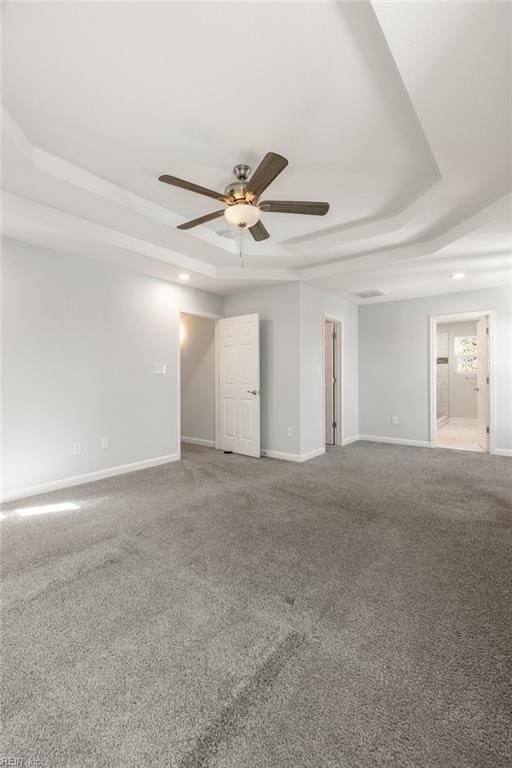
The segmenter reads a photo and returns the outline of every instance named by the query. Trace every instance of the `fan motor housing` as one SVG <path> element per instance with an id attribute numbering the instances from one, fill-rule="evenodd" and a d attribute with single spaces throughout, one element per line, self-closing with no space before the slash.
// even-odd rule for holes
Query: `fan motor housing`
<path id="1" fill-rule="evenodd" d="M 232 197 L 236 200 L 241 200 L 245 199 L 245 194 L 247 186 L 247 183 L 240 182 L 236 181 L 238 182 L 233 182 L 227 185 L 224 190 L 224 194 Z"/>
<path id="2" fill-rule="evenodd" d="M 252 168 L 246 164 L 238 164 L 233 168 L 233 172 L 237 180 L 227 185 L 224 191 L 225 194 L 231 196 L 236 200 L 244 200 L 246 195 L 247 183 Z"/>

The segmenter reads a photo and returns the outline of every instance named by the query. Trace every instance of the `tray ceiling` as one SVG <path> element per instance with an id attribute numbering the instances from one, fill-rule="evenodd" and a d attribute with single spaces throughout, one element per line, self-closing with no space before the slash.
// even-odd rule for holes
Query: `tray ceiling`
<path id="1" fill-rule="evenodd" d="M 455 288 L 446 279 L 444 258 L 469 259 L 478 281 L 506 280 L 510 272 L 510 52 L 508 4 L 356 3 L 6 3 L 3 10 L 4 64 L 4 234 L 97 258 L 104 256 L 173 280 L 179 267 L 192 271 L 195 285 L 226 294 L 249 285 L 308 279 L 342 296 L 366 287 L 368 263 L 388 286 L 387 299 Z M 318 218 L 278 214 L 263 214 L 272 239 L 258 244 L 245 237 L 245 270 L 241 272 L 236 243 L 223 219 L 188 232 L 176 231 L 177 223 L 217 209 L 218 203 L 157 182 L 159 174 L 170 173 L 219 190 L 229 182 L 234 163 L 246 162 L 254 167 L 267 150 L 285 154 L 290 164 L 267 194 L 270 199 L 326 199 L 332 204 L 328 216 Z M 475 258 L 492 251 L 496 264 Z"/>

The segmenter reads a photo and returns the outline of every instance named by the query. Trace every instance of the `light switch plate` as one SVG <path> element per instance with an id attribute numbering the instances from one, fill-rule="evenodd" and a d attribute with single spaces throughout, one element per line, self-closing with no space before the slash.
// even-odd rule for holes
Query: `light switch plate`
<path id="1" fill-rule="evenodd" d="M 157 375 L 165 375 L 167 372 L 167 368 L 166 364 L 160 363 L 155 363 L 154 366 L 154 374 Z"/>

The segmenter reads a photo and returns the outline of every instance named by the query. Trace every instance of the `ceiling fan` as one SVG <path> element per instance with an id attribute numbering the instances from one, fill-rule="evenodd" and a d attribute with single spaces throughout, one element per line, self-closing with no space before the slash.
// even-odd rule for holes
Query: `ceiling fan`
<path id="1" fill-rule="evenodd" d="M 259 241 L 269 238 L 269 233 L 260 218 L 262 212 L 288 213 L 312 215 L 325 215 L 329 209 L 329 204 L 325 202 L 281 201 L 264 200 L 260 202 L 260 196 L 288 164 L 287 160 L 279 154 L 268 152 L 251 176 L 251 168 L 245 164 L 236 165 L 234 169 L 236 180 L 227 185 L 223 194 L 167 174 L 159 177 L 162 182 L 210 197 L 224 203 L 227 207 L 179 225 L 179 229 L 187 230 L 220 217 L 224 215 L 229 223 L 240 228 L 248 228 L 254 240 Z"/>

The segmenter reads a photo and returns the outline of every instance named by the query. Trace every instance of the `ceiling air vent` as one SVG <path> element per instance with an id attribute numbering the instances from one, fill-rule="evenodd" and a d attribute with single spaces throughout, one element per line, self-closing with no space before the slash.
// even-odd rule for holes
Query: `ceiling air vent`
<path id="1" fill-rule="evenodd" d="M 385 296 L 386 294 L 382 291 L 378 289 L 369 290 L 351 293 L 350 295 L 354 296 L 361 299 L 367 299 L 376 297 Z"/>

